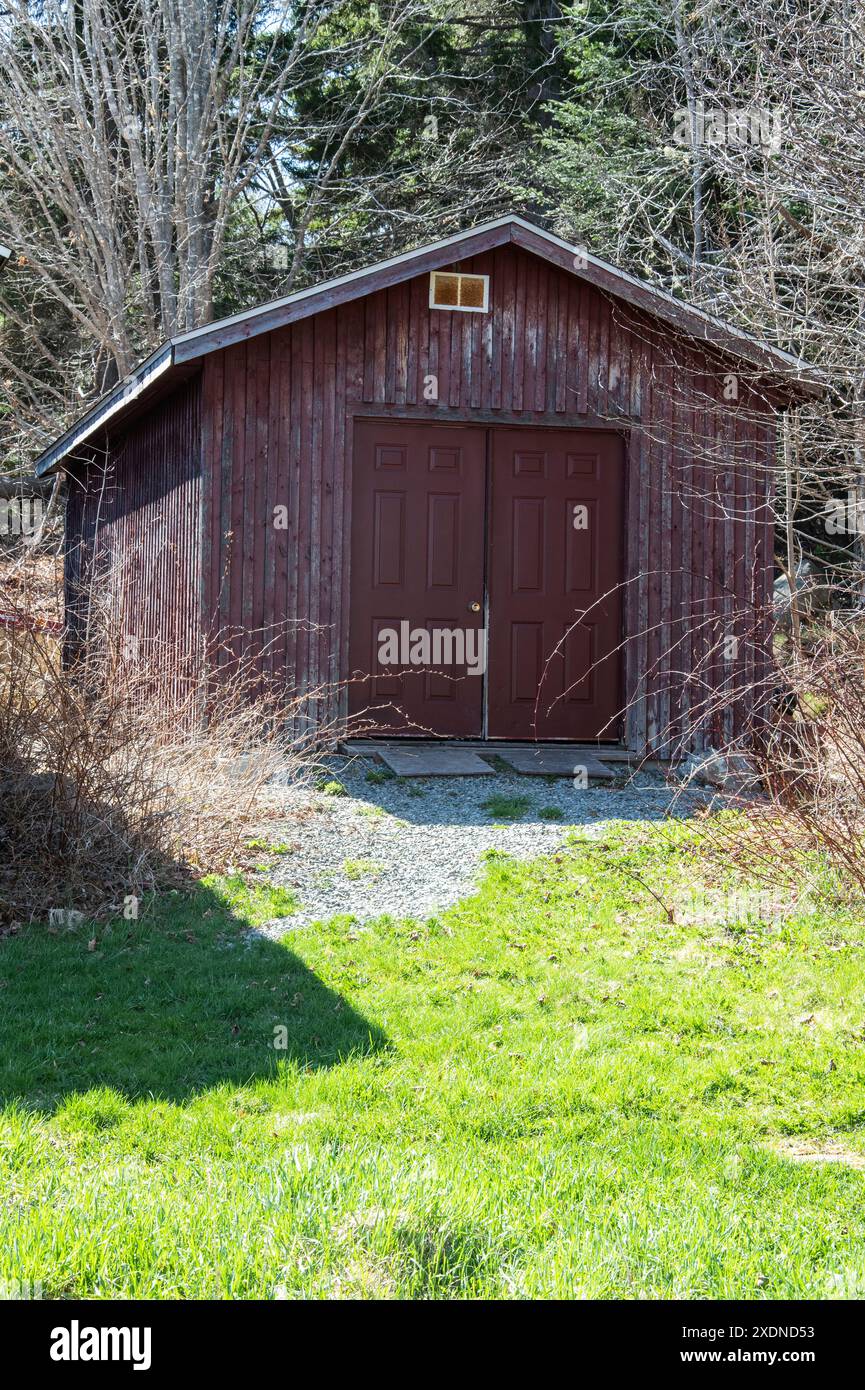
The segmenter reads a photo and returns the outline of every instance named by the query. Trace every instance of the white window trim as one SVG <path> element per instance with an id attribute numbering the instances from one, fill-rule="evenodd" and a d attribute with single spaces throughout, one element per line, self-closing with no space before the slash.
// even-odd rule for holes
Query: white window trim
<path id="1" fill-rule="evenodd" d="M 489 313 L 489 275 L 470 272 L 446 271 L 430 271 L 429 302 L 429 307 L 443 312 Z M 435 302 L 435 288 L 436 280 L 439 275 L 448 277 L 469 278 L 483 281 L 483 306 L 455 305 L 443 305 Z"/>

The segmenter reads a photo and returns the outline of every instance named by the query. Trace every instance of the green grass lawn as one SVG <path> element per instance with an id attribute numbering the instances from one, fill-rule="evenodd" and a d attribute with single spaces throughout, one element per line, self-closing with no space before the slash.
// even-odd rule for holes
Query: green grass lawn
<path id="1" fill-rule="evenodd" d="M 758 921 L 671 923 L 644 884 L 671 902 L 698 881 L 700 867 L 688 829 L 633 828 L 617 830 L 601 849 L 577 840 L 569 851 L 527 867 L 492 855 L 480 893 L 436 921 L 356 927 L 343 919 L 290 934 L 280 944 L 247 936 L 246 926 L 292 906 L 264 889 L 250 894 L 238 880 L 161 901 L 143 922 L 49 934 L 37 927 L 0 943 L 0 1281 L 40 1281 L 45 1297 L 614 1297 L 776 1298 L 865 1296 L 865 1173 L 849 1162 L 795 1161 L 784 1149 L 822 1147 L 852 1160 L 865 1151 L 865 923 L 842 915 L 802 916 L 771 927 Z"/>

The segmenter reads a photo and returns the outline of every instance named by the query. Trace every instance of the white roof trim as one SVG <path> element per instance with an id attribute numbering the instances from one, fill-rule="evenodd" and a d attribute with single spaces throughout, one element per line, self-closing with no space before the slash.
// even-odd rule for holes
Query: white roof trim
<path id="1" fill-rule="evenodd" d="M 814 373 L 805 362 L 684 300 L 589 253 L 585 247 L 579 247 L 515 214 L 503 216 L 358 270 L 219 320 L 175 337 L 171 342 L 178 347 L 206 338 L 211 334 L 240 323 L 254 323 L 259 316 L 273 313 L 361 281 L 367 276 L 411 263 L 422 255 L 426 256 L 462 243 L 472 236 L 485 234 L 498 228 L 515 225 L 546 241 L 575 258 L 579 256 L 588 264 L 667 304 L 679 312 L 683 311 L 703 321 L 706 326 L 776 357 L 787 366 Z M 579 275 L 576 264 L 573 273 Z"/>
<path id="2" fill-rule="evenodd" d="M 516 222 L 534 231 L 539 230 L 514 215 L 509 215 L 470 228 L 446 238 L 433 242 L 327 281 L 322 282 L 287 296 L 225 318 L 178 336 L 173 340 L 176 345 L 185 344 L 205 336 L 214 331 L 242 322 L 253 321 L 262 314 L 269 314 L 284 307 L 293 306 L 305 300 L 363 280 L 369 275 L 410 263 L 422 255 L 433 254 L 465 240 L 474 235 L 479 235 Z"/>

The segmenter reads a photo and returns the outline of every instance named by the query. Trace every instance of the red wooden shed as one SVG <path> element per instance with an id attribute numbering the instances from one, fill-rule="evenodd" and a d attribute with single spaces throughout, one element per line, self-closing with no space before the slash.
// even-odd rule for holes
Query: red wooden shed
<path id="1" fill-rule="evenodd" d="M 41 456 L 38 472 L 67 471 L 66 586 L 70 612 L 81 613 L 81 594 L 95 571 L 111 574 L 125 625 L 139 652 L 168 644 L 179 663 L 200 656 L 220 634 L 241 632 L 267 672 L 307 698 L 314 721 L 369 711 L 383 731 L 471 738 L 620 742 L 636 752 L 728 739 L 744 726 L 765 667 L 773 552 L 770 496 L 777 411 L 794 396 L 820 390 L 806 365 L 512 215 L 171 339 Z"/>

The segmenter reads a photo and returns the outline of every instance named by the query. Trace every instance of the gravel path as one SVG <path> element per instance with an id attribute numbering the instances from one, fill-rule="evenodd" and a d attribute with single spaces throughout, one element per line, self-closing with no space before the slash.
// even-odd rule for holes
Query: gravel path
<path id="1" fill-rule="evenodd" d="M 288 816 L 283 826 L 270 825 L 269 834 L 294 846 L 271 873 L 271 881 L 292 889 L 302 906 L 289 918 L 265 926 L 264 933 L 276 936 L 338 914 L 350 914 L 360 922 L 385 914 L 421 919 L 451 905 L 473 891 L 484 852 L 493 848 L 524 859 L 555 851 L 569 827 L 577 826 L 599 835 L 610 819 L 658 820 L 668 812 L 681 817 L 710 799 L 706 793 L 674 793 L 659 774 L 643 771 L 630 781 L 625 768 L 616 783 L 575 790 L 568 778 L 548 779 L 493 772 L 489 777 L 421 778 L 369 781 L 380 776 L 380 767 L 367 759 L 334 759 L 328 761 L 328 772 L 346 788 L 347 795 L 335 796 L 303 788 L 287 792 Z M 499 822 L 485 804 L 491 797 L 524 798 L 528 804 L 520 820 Z M 558 820 L 546 819 L 541 812 L 561 814 Z"/>

